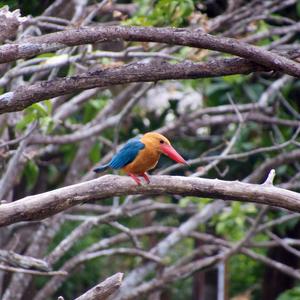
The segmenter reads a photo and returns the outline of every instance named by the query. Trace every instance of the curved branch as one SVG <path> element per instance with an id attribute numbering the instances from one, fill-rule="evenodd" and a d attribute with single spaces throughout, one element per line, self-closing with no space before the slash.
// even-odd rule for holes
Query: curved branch
<path id="1" fill-rule="evenodd" d="M 0 114 L 2 113 L 21 110 L 36 102 L 86 89 L 90 89 L 96 87 L 103 87 L 134 82 L 146 82 L 173 79 L 190 79 L 210 77 L 223 76 L 237 74 L 248 74 L 255 71 L 264 71 L 267 69 L 243 59 L 236 58 L 232 59 L 222 59 L 211 61 L 204 63 L 192 63 L 188 62 L 175 64 L 170 64 L 166 62 L 153 61 L 148 63 L 133 63 L 119 67 L 114 67 L 81 74 L 76 76 L 55 79 L 48 81 L 42 81 L 31 85 L 21 86 L 12 92 L 8 92 L 0 96 Z"/>
<path id="2" fill-rule="evenodd" d="M 216 179 L 211 179 L 195 178 L 176 176 L 151 176 L 151 184 L 141 186 L 137 186 L 130 178 L 122 176 L 107 175 L 97 179 L 65 187 L 41 194 L 26 197 L 20 200 L 10 203 L 0 205 L 0 226 L 11 224 L 20 221 L 42 219 L 48 217 L 80 203 L 91 200 L 99 200 L 109 198 L 115 196 L 140 194 L 147 195 L 173 194 L 180 195 L 189 195 L 201 197 L 218 198 L 226 200 L 233 200 L 251 202 L 280 207 L 295 211 L 300 212 L 300 194 L 269 185 L 261 185 L 244 183 L 237 181 L 223 181 Z"/>
<path id="3" fill-rule="evenodd" d="M 5 45 L 0 47 L 0 63 L 12 61 L 21 58 L 31 57 L 35 55 L 51 51 L 55 51 L 66 47 L 92 43 L 117 40 L 145 42 L 155 42 L 176 45 L 180 45 L 213 50 L 228 53 L 242 57 L 264 66 L 278 71 L 282 71 L 293 76 L 300 77 L 300 64 L 289 59 L 261 48 L 246 43 L 232 38 L 217 37 L 198 30 L 191 30 L 187 29 L 124 26 L 100 26 L 102 25 L 76 29 L 72 29 L 64 31 L 52 33 L 37 37 L 33 37 L 22 40 L 18 43 Z"/>

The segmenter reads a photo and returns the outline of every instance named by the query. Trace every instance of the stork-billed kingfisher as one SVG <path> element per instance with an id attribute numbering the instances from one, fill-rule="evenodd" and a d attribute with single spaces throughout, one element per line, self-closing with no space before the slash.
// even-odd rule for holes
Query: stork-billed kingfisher
<path id="1" fill-rule="evenodd" d="M 142 176 L 149 184 L 150 180 L 146 172 L 151 169 L 155 168 L 162 153 L 166 155 L 170 158 L 179 163 L 187 164 L 183 158 L 171 145 L 171 144 L 167 138 L 160 134 L 155 132 L 150 132 L 145 134 L 140 138 L 135 138 L 131 139 L 114 155 L 109 163 L 100 166 L 94 169 L 94 172 L 99 173 L 109 168 L 114 169 L 123 169 L 128 175 L 132 177 L 139 186 L 141 182 L 138 176 Z"/>

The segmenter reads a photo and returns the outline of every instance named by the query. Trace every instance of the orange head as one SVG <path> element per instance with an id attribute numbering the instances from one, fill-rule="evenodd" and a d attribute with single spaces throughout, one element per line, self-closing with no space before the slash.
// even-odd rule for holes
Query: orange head
<path id="1" fill-rule="evenodd" d="M 160 134 L 155 132 L 151 132 L 144 134 L 141 140 L 146 146 L 146 147 L 150 147 L 155 150 L 159 153 L 162 153 L 166 155 L 170 158 L 179 163 L 187 164 L 185 160 L 183 158 L 171 145 L 171 144 L 167 138 Z"/>

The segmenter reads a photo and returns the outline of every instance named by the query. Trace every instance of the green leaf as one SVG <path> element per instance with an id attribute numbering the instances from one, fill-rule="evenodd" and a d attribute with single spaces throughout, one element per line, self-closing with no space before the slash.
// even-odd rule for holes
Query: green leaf
<path id="1" fill-rule="evenodd" d="M 298 0 L 296 6 L 297 16 L 300 17 L 300 1 Z"/>
<path id="2" fill-rule="evenodd" d="M 300 299 L 300 287 L 298 286 L 296 287 L 295 287 L 282 293 L 277 299 L 278 300 L 296 300 Z"/>
<path id="3" fill-rule="evenodd" d="M 23 131 L 27 126 L 35 120 L 36 120 L 36 117 L 34 113 L 27 113 L 29 114 L 25 114 L 25 115 L 16 125 L 16 130 L 19 132 Z"/>
<path id="4" fill-rule="evenodd" d="M 193 13 L 194 9 L 194 2 L 191 0 L 160 0 L 153 2 L 155 3 L 153 7 L 151 6 L 152 2 L 143 0 L 137 1 L 139 9 L 136 16 L 122 23 L 127 25 L 150 26 L 173 26 L 177 27 L 186 25 L 188 22 L 188 17 Z"/>
<path id="5" fill-rule="evenodd" d="M 43 133 L 50 133 L 52 131 L 54 124 L 53 119 L 51 117 L 47 116 L 43 118 L 40 118 L 40 127 Z"/>
<path id="6" fill-rule="evenodd" d="M 30 160 L 30 162 L 29 160 L 25 166 L 24 171 L 24 175 L 27 182 L 27 188 L 30 190 L 35 184 L 37 180 L 39 172 L 39 168 L 38 167 L 35 163 L 34 161 Z"/>
<path id="7" fill-rule="evenodd" d="M 98 142 L 94 144 L 89 154 L 89 157 L 92 163 L 94 164 L 100 161 L 101 154 L 100 156 L 101 150 L 101 146 L 99 142 Z"/>
<path id="8" fill-rule="evenodd" d="M 37 114 L 37 116 L 43 117 L 48 115 L 48 111 L 47 111 L 46 107 L 45 107 L 40 103 L 36 103 L 32 104 L 29 108 L 31 110 L 36 110 Z"/>
<path id="9" fill-rule="evenodd" d="M 17 131 L 22 131 L 31 123 L 36 120 L 39 120 L 41 125 L 42 130 L 44 133 L 50 131 L 52 127 L 51 126 L 53 125 L 53 121 L 51 117 L 52 108 L 52 104 L 50 100 L 46 100 L 40 103 L 35 103 L 28 107 L 24 110 L 24 117 L 17 123 L 16 128 Z"/>
<path id="10" fill-rule="evenodd" d="M 50 100 L 47 100 L 43 101 L 43 102 L 47 109 L 48 115 L 52 114 L 53 105 L 51 101 Z"/>
<path id="11" fill-rule="evenodd" d="M 222 77 L 222 79 L 226 82 L 230 84 L 239 84 L 243 82 L 244 81 L 244 77 L 238 74 L 234 75 L 231 75 Z"/>
<path id="12" fill-rule="evenodd" d="M 39 58 L 47 58 L 52 57 L 57 55 L 54 53 L 48 52 L 50 53 L 46 52 L 48 53 L 43 53 L 37 56 Z"/>

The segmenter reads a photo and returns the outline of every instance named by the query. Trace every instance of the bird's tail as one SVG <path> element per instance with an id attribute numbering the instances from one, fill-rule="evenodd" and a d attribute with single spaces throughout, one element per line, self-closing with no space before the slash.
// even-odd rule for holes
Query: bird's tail
<path id="1" fill-rule="evenodd" d="M 96 173 L 99 173 L 105 171 L 107 168 L 108 170 L 109 164 L 104 164 L 106 165 L 102 165 L 92 170 Z"/>

